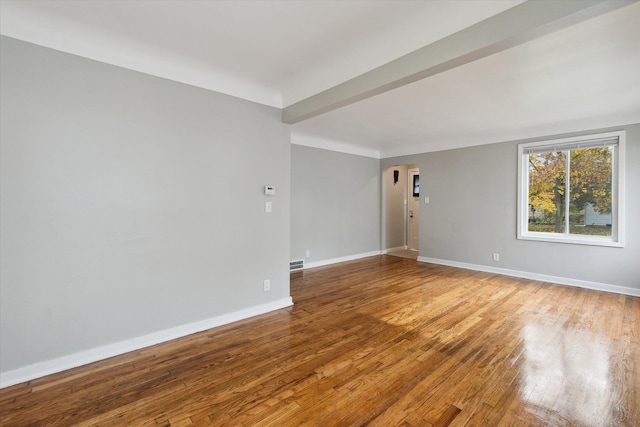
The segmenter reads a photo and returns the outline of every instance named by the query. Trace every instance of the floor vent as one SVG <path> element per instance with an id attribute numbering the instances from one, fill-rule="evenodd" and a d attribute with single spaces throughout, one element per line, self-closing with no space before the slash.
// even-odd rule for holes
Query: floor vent
<path id="1" fill-rule="evenodd" d="M 302 270 L 304 267 L 304 260 L 298 260 L 296 261 L 290 261 L 290 272 L 295 271 Z"/>

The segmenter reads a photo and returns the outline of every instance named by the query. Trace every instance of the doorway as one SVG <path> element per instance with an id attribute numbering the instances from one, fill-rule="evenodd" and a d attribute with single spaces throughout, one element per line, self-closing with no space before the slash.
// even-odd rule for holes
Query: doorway
<path id="1" fill-rule="evenodd" d="M 410 164 L 406 165 L 397 165 L 386 169 L 383 175 L 383 201 L 382 205 L 383 229 L 383 252 L 389 255 L 413 259 L 417 259 L 419 247 L 419 170 L 416 165 Z"/>
<path id="2" fill-rule="evenodd" d="M 408 207 L 406 227 L 407 239 L 407 249 L 415 251 L 419 251 L 419 209 L 420 205 L 419 200 L 420 195 L 419 176 L 419 168 L 413 168 L 408 170 L 408 183 L 409 187 L 407 193 Z"/>

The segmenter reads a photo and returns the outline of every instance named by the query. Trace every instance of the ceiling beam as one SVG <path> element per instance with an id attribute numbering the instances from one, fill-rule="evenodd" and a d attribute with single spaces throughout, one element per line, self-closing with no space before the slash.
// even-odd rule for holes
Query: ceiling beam
<path id="1" fill-rule="evenodd" d="M 640 0 L 529 0 L 505 11 L 347 81 L 282 109 L 282 122 L 293 124 L 354 103 L 480 59 L 491 55 L 630 4 Z"/>

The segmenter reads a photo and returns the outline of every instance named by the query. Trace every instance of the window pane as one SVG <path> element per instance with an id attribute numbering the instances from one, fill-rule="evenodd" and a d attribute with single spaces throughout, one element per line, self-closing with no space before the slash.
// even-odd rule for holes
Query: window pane
<path id="1" fill-rule="evenodd" d="M 590 235 L 611 236 L 612 212 L 612 151 L 611 147 L 595 148 L 575 150 L 570 151 L 570 205 L 569 214 L 570 234 Z"/>
<path id="2" fill-rule="evenodd" d="M 529 154 L 529 158 L 528 231 L 535 232 L 564 233 L 565 215 L 566 158 L 566 152 L 541 152 L 543 153 Z"/>

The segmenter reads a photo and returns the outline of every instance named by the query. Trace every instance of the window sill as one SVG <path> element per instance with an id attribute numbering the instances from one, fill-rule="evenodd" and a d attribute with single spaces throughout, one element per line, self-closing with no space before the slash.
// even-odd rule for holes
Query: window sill
<path id="1" fill-rule="evenodd" d="M 520 234 L 516 237 L 520 240 L 526 240 L 547 242 L 586 245 L 609 247 L 617 247 L 621 248 L 625 246 L 620 241 L 616 241 L 609 237 L 585 236 L 573 235 L 569 237 L 562 234 L 528 232 Z"/>

